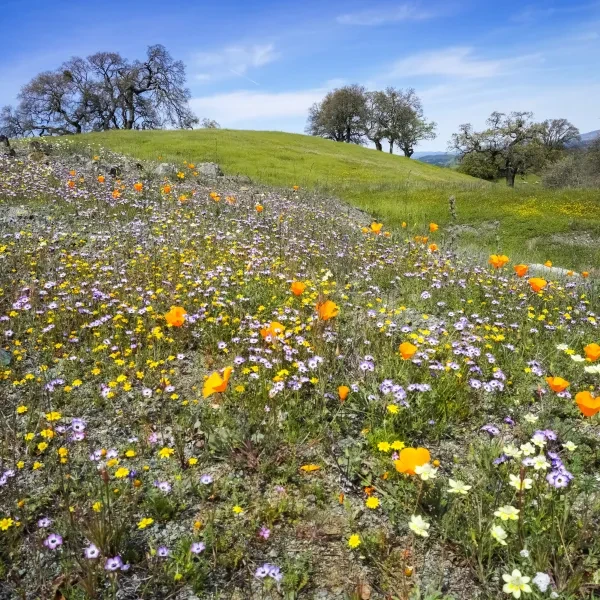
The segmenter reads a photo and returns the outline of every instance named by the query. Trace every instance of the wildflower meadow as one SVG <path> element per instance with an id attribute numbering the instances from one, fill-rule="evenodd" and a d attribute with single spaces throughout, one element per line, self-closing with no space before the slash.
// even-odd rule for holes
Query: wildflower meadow
<path id="1" fill-rule="evenodd" d="M 156 175 L 147 163 L 112 169 L 122 158 L 98 147 L 72 152 L 63 140 L 44 159 L 23 155 L 0 158 L 0 598 L 104 599 L 173 598 L 404 600 L 515 598 L 591 599 L 600 595 L 600 480 L 599 476 L 600 348 L 598 279 L 574 270 L 559 278 L 541 275 L 498 250 L 487 261 L 476 261 L 446 245 L 442 224 L 406 221 L 394 228 L 303 187 L 271 188 L 224 178 L 216 186 L 202 179 L 194 163 L 182 162 L 167 176 Z"/>

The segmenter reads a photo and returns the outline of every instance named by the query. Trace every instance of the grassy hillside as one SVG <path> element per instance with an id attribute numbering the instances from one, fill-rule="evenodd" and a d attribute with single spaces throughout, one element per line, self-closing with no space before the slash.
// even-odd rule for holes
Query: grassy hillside
<path id="1" fill-rule="evenodd" d="M 286 187 L 296 184 L 304 187 L 321 189 L 368 211 L 390 227 L 399 227 L 406 221 L 410 229 L 420 230 L 428 221 L 436 221 L 448 229 L 452 224 L 454 233 L 462 246 L 483 253 L 503 251 L 520 260 L 531 262 L 550 260 L 565 267 L 592 270 L 600 263 L 600 202 L 597 191 L 545 191 L 536 183 L 520 182 L 514 191 L 501 184 L 488 184 L 453 171 L 368 149 L 301 135 L 276 132 L 221 130 L 196 130 L 198 131 L 112 132 L 87 135 L 84 140 L 139 158 L 179 162 L 185 161 L 213 161 L 219 163 L 227 174 L 244 174 L 260 182 Z M 452 194 L 456 199 L 458 220 L 453 224 L 447 201 Z"/>

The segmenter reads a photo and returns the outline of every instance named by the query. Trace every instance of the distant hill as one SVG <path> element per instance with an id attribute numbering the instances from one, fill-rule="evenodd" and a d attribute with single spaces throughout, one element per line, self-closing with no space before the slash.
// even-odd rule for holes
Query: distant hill
<path id="1" fill-rule="evenodd" d="M 581 134 L 580 133 L 579 140 L 580 144 L 585 145 L 586 145 L 592 142 L 599 137 L 600 137 L 600 130 L 597 130 L 589 132 Z"/>
<path id="2" fill-rule="evenodd" d="M 446 152 L 433 152 L 429 153 L 415 153 L 412 158 L 425 163 L 443 167 L 453 167 L 457 160 L 457 156 L 454 154 Z"/>

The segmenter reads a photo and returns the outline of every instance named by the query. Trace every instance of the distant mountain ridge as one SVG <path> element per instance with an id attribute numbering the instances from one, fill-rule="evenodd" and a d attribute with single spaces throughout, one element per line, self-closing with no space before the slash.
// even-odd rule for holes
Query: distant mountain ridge
<path id="1" fill-rule="evenodd" d="M 579 143 L 583 145 L 584 145 L 588 144 L 592 142 L 596 139 L 600 137 L 600 130 L 596 130 L 589 132 L 581 134 L 580 133 L 579 139 Z"/>

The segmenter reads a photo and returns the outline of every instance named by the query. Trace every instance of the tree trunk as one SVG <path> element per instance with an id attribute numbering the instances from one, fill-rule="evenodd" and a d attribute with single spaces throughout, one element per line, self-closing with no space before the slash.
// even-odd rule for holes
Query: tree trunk
<path id="1" fill-rule="evenodd" d="M 514 169 L 510 168 L 509 168 L 506 173 L 506 180 L 507 186 L 512 187 L 514 187 L 515 183 L 515 176 L 516 174 Z"/>
<path id="2" fill-rule="evenodd" d="M 350 143 L 351 141 L 351 128 L 348 126 L 346 129 L 346 134 L 345 139 L 346 143 Z"/>
<path id="3" fill-rule="evenodd" d="M 393 150 L 394 140 L 392 140 L 394 139 L 390 140 L 389 151 L 390 154 L 393 154 Z"/>
<path id="4" fill-rule="evenodd" d="M 404 155 L 405 157 L 410 158 L 414 152 L 414 150 L 412 147 L 406 146 L 403 149 Z"/>
<path id="5" fill-rule="evenodd" d="M 375 146 L 377 151 L 382 151 L 382 147 L 381 140 L 379 139 L 374 139 Z"/>

